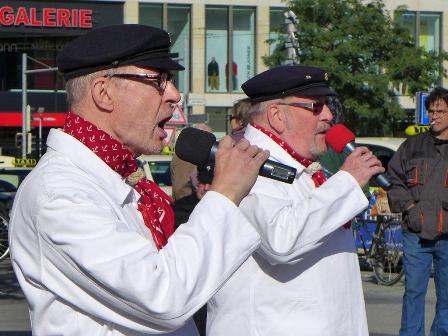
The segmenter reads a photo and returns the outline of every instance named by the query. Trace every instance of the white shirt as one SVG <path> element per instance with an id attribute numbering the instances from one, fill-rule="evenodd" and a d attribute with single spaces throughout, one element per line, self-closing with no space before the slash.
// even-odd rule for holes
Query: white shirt
<path id="1" fill-rule="evenodd" d="M 308 336 L 359 336 L 368 335 L 367 325 L 359 266 L 351 230 L 340 227 L 366 207 L 368 202 L 357 182 L 348 172 L 340 171 L 316 189 L 310 176 L 305 173 L 304 168 L 277 144 L 261 132 L 249 125 L 244 136 L 251 143 L 268 150 L 274 160 L 297 168 L 297 175 L 292 185 L 259 176 L 256 184 L 240 206 L 262 237 L 262 245 L 243 265 L 208 303 L 207 336 L 231 335 L 236 336 L 289 336 L 293 335 Z"/>
<path id="2" fill-rule="evenodd" d="M 139 194 L 124 182 L 120 176 L 80 142 L 59 130 L 51 130 L 48 140 L 48 151 L 22 184 L 16 196 L 10 223 L 10 242 L 12 263 L 19 282 L 29 304 L 33 335 L 134 335 L 149 334 L 196 335 L 197 331 L 191 317 L 222 285 L 237 268 L 259 245 L 259 236 L 236 206 L 224 196 L 212 191 L 208 192 L 192 213 L 190 220 L 173 234 L 164 248 L 158 251 L 137 207 Z"/>

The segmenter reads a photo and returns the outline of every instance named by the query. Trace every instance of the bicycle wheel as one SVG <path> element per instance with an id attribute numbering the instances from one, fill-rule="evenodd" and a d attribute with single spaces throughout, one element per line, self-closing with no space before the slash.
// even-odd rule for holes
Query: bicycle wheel
<path id="1" fill-rule="evenodd" d="M 382 223 L 375 243 L 376 244 L 373 256 L 373 272 L 379 284 L 390 286 L 398 282 L 402 277 L 404 272 L 402 259 L 403 257 L 403 247 L 401 227 L 401 218 L 389 218 Z"/>
<path id="2" fill-rule="evenodd" d="M 9 253 L 8 231 L 8 225 L 9 217 L 6 210 L 4 209 L 0 206 L 0 261 L 1 261 L 7 257 Z"/>

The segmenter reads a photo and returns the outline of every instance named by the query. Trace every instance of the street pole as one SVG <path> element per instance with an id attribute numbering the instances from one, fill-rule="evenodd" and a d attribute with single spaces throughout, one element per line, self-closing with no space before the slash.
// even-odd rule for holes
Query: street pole
<path id="1" fill-rule="evenodd" d="M 44 72 L 53 72 L 59 69 L 56 67 L 51 67 L 35 59 L 30 57 L 24 52 L 22 55 L 22 158 L 26 158 L 27 152 L 27 132 L 29 131 L 27 128 L 27 74 L 39 73 Z M 30 70 L 27 69 L 27 60 L 29 59 L 39 64 L 45 68 L 40 69 Z"/>
<path id="2" fill-rule="evenodd" d="M 27 146 L 27 110 L 27 54 L 23 52 L 22 57 L 22 135 L 21 133 L 22 141 L 22 159 L 26 158 Z"/>
<path id="3" fill-rule="evenodd" d="M 40 159 L 42 156 L 42 145 L 43 141 L 42 128 L 42 122 L 45 121 L 55 121 L 56 119 L 57 118 L 49 117 L 44 117 L 42 116 L 42 112 L 40 112 L 39 116 L 35 117 L 33 117 L 33 120 L 38 121 L 38 135 L 39 139 L 38 156 Z"/>

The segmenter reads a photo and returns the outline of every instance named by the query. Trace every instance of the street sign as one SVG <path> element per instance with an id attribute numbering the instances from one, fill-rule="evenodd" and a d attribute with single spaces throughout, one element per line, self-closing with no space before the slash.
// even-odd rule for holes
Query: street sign
<path id="1" fill-rule="evenodd" d="M 417 125 L 429 125 L 429 119 L 428 115 L 426 111 L 425 102 L 428 95 L 428 94 L 429 93 L 420 91 L 416 93 L 416 109 L 415 120 Z"/>
<path id="2" fill-rule="evenodd" d="M 177 128 L 174 126 L 165 126 L 164 129 L 167 133 L 167 137 L 164 141 L 166 146 L 171 146 L 173 143 L 175 136 L 175 135 Z"/>
<path id="3" fill-rule="evenodd" d="M 168 121 L 168 124 L 175 124 L 182 125 L 186 125 L 188 121 L 182 109 L 181 105 L 177 104 L 175 108 L 174 109 L 172 118 Z"/>

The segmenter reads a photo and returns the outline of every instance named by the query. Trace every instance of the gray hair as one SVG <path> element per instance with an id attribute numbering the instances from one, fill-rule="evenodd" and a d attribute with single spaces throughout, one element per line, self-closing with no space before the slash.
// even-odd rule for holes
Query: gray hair
<path id="1" fill-rule="evenodd" d="M 117 73 L 123 69 L 121 68 L 114 68 L 112 69 L 102 70 L 85 75 L 73 78 L 67 81 L 65 86 L 67 98 L 67 102 L 69 110 L 74 109 L 84 98 L 87 91 L 88 87 L 93 79 L 104 76 L 108 74 L 112 74 Z"/>
<path id="2" fill-rule="evenodd" d="M 265 101 L 263 101 L 258 103 L 252 104 L 248 112 L 248 115 L 251 121 L 256 117 L 264 113 L 267 109 L 269 105 L 276 104 L 284 101 L 283 97 L 278 99 L 276 99 Z"/>

